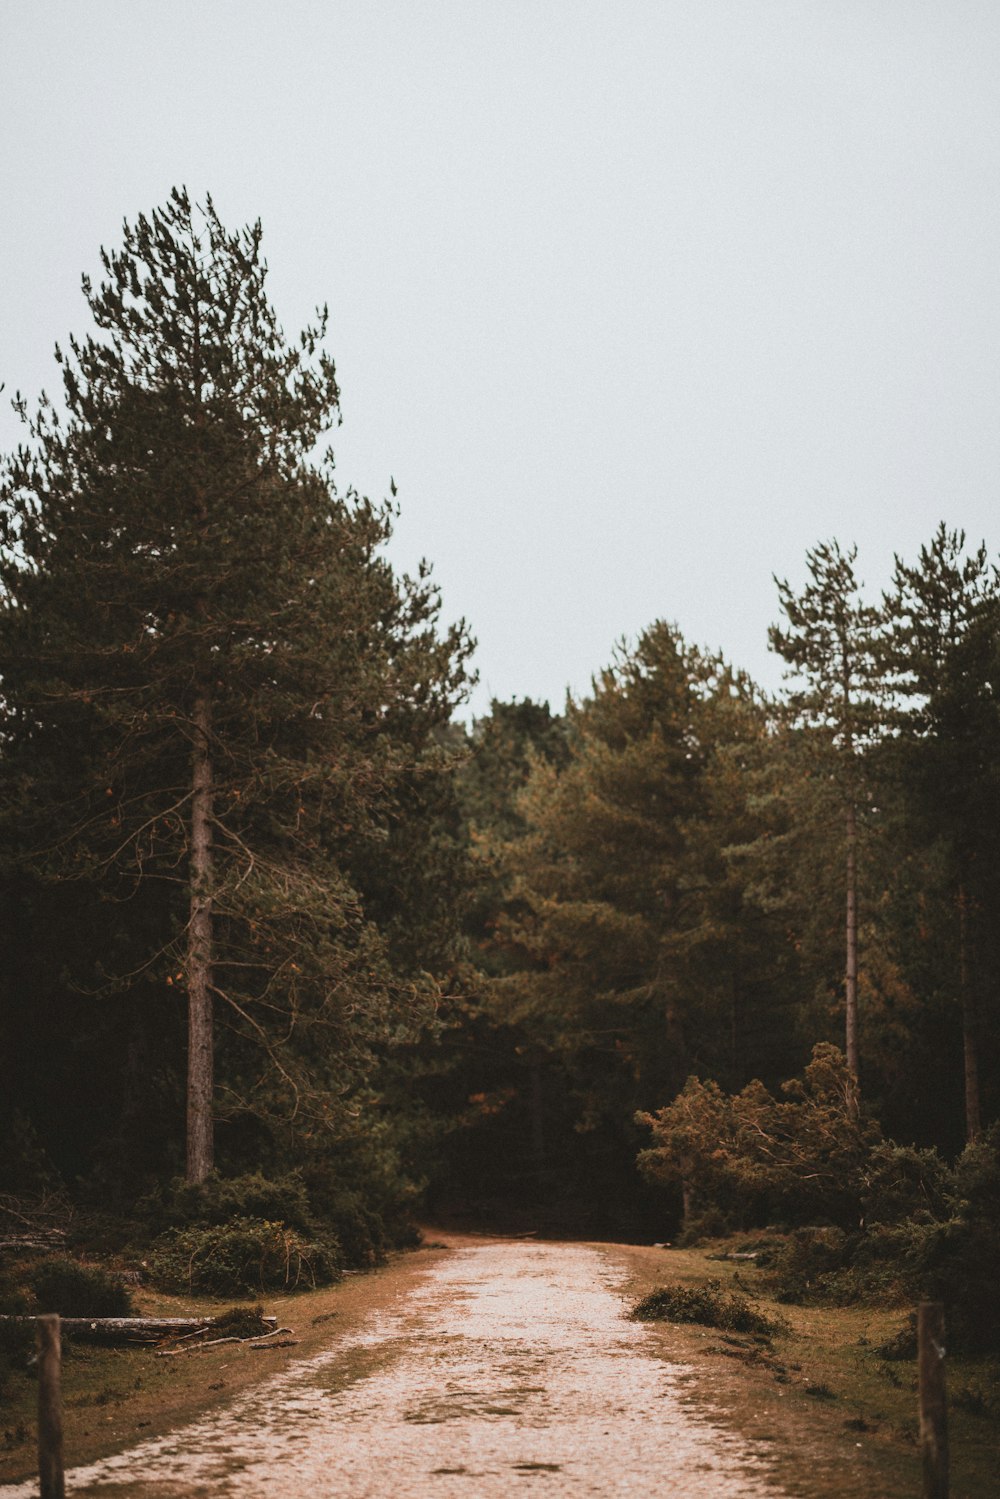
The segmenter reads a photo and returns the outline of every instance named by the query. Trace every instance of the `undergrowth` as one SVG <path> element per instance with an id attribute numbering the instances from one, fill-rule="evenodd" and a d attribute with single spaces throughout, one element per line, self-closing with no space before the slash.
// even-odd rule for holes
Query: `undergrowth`
<path id="1" fill-rule="evenodd" d="M 307 1236 L 281 1223 L 241 1216 L 223 1224 L 197 1225 L 167 1231 L 154 1242 L 148 1263 L 153 1280 L 163 1290 L 215 1296 L 253 1296 L 264 1290 L 288 1290 L 329 1284 L 341 1277 L 342 1257 L 339 1244 L 334 1237 Z"/>
<path id="2" fill-rule="evenodd" d="M 257 1304 L 250 1307 L 235 1306 L 213 1319 L 213 1336 L 234 1336 L 243 1339 L 270 1333 L 272 1329 L 266 1319 L 263 1305 Z"/>
<path id="3" fill-rule="evenodd" d="M 86 1265 L 68 1258 L 55 1257 L 43 1260 L 29 1273 L 28 1282 L 37 1311 L 43 1313 L 55 1313 L 65 1317 L 123 1317 L 132 1315 L 134 1310 L 129 1290 L 120 1276 L 103 1268 Z"/>
<path id="4" fill-rule="evenodd" d="M 712 1279 L 699 1286 L 679 1285 L 666 1286 L 653 1291 L 636 1304 L 630 1315 L 634 1320 L 649 1321 L 657 1320 L 699 1324 L 728 1331 L 770 1336 L 787 1330 L 786 1324 L 779 1319 L 767 1316 L 742 1293 L 725 1289 L 720 1280 Z"/>

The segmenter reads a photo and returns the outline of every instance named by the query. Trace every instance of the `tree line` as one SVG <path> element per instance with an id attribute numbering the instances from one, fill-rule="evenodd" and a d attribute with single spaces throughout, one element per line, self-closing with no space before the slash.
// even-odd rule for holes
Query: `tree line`
<path id="1" fill-rule="evenodd" d="M 985 551 L 942 523 L 914 560 L 897 559 L 890 587 L 877 603 L 864 599 L 854 553 L 831 541 L 809 551 L 804 588 L 778 582 L 780 613 L 770 641 L 788 665 L 789 690 L 772 700 L 722 659 L 689 646 L 674 625 L 656 622 L 594 679 L 591 693 L 556 721 L 529 704 L 498 705 L 474 733 L 472 821 L 475 865 L 486 871 L 491 895 L 479 913 L 490 1010 L 531 1036 L 531 1051 L 572 1075 L 576 1130 L 626 1133 L 632 1112 L 677 1096 L 691 1073 L 736 1092 L 756 1078 L 773 1087 L 800 1072 L 816 1042 L 836 1042 L 846 1057 L 845 1108 L 856 1119 L 863 1107 L 899 1138 L 951 1152 L 979 1139 L 997 1109 L 996 1010 L 1000 741 L 996 691 L 1000 634 L 998 576 Z M 498 754 L 508 760 L 505 777 L 494 770 Z"/>
<path id="2" fill-rule="evenodd" d="M 664 620 L 652 623 L 559 712 L 528 700 L 497 703 L 468 729 L 454 717 L 472 682 L 468 627 L 445 627 L 430 569 L 400 577 L 384 558 L 395 507 L 337 487 L 325 436 L 338 420 L 339 391 L 323 313 L 295 339 L 285 336 L 269 303 L 259 223 L 236 233 L 178 189 L 163 207 L 124 226 L 121 249 L 102 253 L 103 280 L 83 285 L 94 329 L 58 353 L 62 401 L 19 402 L 26 439 L 5 461 L 0 489 L 0 815 L 3 821 L 3 1190 L 29 1191 L 48 1181 L 121 1210 L 170 1179 L 296 1172 L 316 1202 L 335 1185 L 391 1217 L 423 1194 L 436 1211 L 544 1211 L 555 1226 L 645 1231 L 698 1196 L 691 1170 L 674 1173 L 674 1207 L 634 1169 L 657 1113 L 683 1098 L 689 1077 L 733 1100 L 753 1084 L 773 1091 L 811 1065 L 842 1090 L 845 1119 L 953 1157 L 997 1118 L 1000 583 L 990 556 L 943 523 L 877 601 L 864 596 L 853 551 L 827 541 L 808 553 L 805 587 L 779 582 L 772 645 L 788 666 L 788 689 L 775 698 Z M 838 1066 L 809 1060 L 817 1043 L 844 1053 Z"/>

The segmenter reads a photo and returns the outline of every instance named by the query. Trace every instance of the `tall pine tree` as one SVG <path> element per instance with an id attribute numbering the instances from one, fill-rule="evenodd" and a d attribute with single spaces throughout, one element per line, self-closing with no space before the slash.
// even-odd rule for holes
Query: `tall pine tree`
<path id="1" fill-rule="evenodd" d="M 813 758 L 817 781 L 833 787 L 844 833 L 845 944 L 844 985 L 845 1007 L 845 1049 L 849 1071 L 859 1088 L 860 1052 L 858 1013 L 858 877 L 859 817 L 864 771 L 863 750 L 879 726 L 880 683 L 878 645 L 881 624 L 879 612 L 863 602 L 855 571 L 856 547 L 843 552 L 836 540 L 807 551 L 809 581 L 799 595 L 785 581 L 776 580 L 786 627 L 773 626 L 768 634 L 772 648 L 784 658 L 801 685 L 788 696 L 792 723 L 801 731 L 803 752 Z"/>
<path id="2" fill-rule="evenodd" d="M 267 298 L 259 223 L 235 234 L 226 231 L 209 199 L 200 210 L 175 189 L 165 206 L 125 227 L 122 251 L 102 252 L 104 284 L 83 286 L 97 330 L 61 353 L 64 411 L 43 398 L 35 415 L 18 401 L 30 435 L 3 470 L 0 639 L 6 819 L 23 865 L 48 881 L 82 880 L 120 907 L 122 925 L 133 934 L 125 973 L 110 953 L 100 958 L 109 980 L 126 986 L 139 976 L 185 994 L 188 1012 L 187 1173 L 196 1182 L 213 1166 L 213 1113 L 255 1110 L 278 1089 L 287 1114 L 313 1106 L 320 1119 L 364 1068 L 369 1043 L 413 1022 L 428 984 L 416 956 L 402 974 L 383 933 L 366 913 L 364 878 L 392 839 L 405 781 L 419 764 L 432 776 L 441 768 L 433 737 L 462 693 L 469 642 L 462 626 L 437 633 L 438 596 L 424 569 L 417 581 L 396 578 L 381 554 L 392 513 L 332 484 L 332 454 L 315 463 L 316 443 L 338 416 L 334 363 L 321 349 L 326 312 L 294 342 L 285 338 Z M 212 1054 L 222 1014 L 230 1053 L 221 1103 Z"/>
<path id="3" fill-rule="evenodd" d="M 980 1011 L 995 983 L 995 852 L 997 832 L 996 743 L 998 578 L 983 545 L 966 554 L 965 534 L 942 524 L 911 566 L 896 556 L 892 589 L 885 598 L 887 620 L 886 661 L 899 706 L 896 715 L 899 734 L 890 746 L 892 767 L 900 789 L 906 842 L 922 851 L 924 864 L 932 847 L 942 871 L 948 917 L 934 944 L 936 956 L 954 954 L 945 987 L 957 996 L 961 1013 L 966 1137 L 971 1144 L 982 1132 L 981 1045 Z"/>
<path id="4" fill-rule="evenodd" d="M 735 748 L 759 730 L 763 711 L 751 683 L 716 658 L 687 645 L 674 627 L 658 621 L 595 680 L 591 698 L 568 706 L 566 764 L 536 761 L 518 805 L 526 830 L 506 845 L 511 898 L 496 927 L 510 971 L 492 985 L 493 1004 L 539 1038 L 576 1073 L 584 1121 L 627 1119 L 638 1104 L 676 1094 L 690 1070 L 740 1077 L 759 1011 L 766 939 L 756 931 L 757 914 L 744 911 L 738 871 L 724 850 L 748 838 L 745 810 L 733 791 Z"/>

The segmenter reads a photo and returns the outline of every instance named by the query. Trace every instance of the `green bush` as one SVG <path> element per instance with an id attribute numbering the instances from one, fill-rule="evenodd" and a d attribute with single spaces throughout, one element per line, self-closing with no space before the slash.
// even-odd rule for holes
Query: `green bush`
<path id="1" fill-rule="evenodd" d="M 403 1176 L 401 1164 L 376 1131 L 374 1137 L 341 1152 L 336 1160 L 319 1157 L 305 1164 L 302 1173 L 315 1222 L 331 1228 L 338 1236 L 349 1264 L 360 1268 L 383 1261 L 387 1249 L 413 1247 L 421 1239 L 411 1220 L 417 1187 Z"/>
<path id="2" fill-rule="evenodd" d="M 232 1225 L 237 1220 L 259 1220 L 292 1230 L 304 1240 L 319 1242 L 333 1240 L 339 1248 L 337 1260 L 360 1269 L 384 1262 L 389 1239 L 382 1215 L 371 1208 L 361 1194 L 317 1178 L 309 1186 L 297 1170 L 279 1178 L 269 1179 L 258 1172 L 227 1179 L 213 1174 L 197 1186 L 176 1179 L 167 1190 L 144 1200 L 140 1210 L 156 1233 L 189 1228 Z"/>
<path id="3" fill-rule="evenodd" d="M 786 1330 L 785 1324 L 764 1314 L 741 1293 L 726 1290 L 719 1280 L 710 1280 L 700 1286 L 674 1285 L 660 1288 L 643 1298 L 631 1311 L 632 1319 L 643 1321 L 659 1320 L 704 1325 L 732 1332 L 754 1333 L 769 1336 Z"/>
<path id="4" fill-rule="evenodd" d="M 676 1240 L 678 1247 L 693 1247 L 708 1241 L 725 1237 L 733 1232 L 734 1228 L 733 1220 L 716 1207 L 708 1206 L 686 1216 Z"/>
<path id="5" fill-rule="evenodd" d="M 223 1225 L 237 1218 L 256 1219 L 283 1224 L 308 1235 L 314 1228 L 307 1188 L 298 1172 L 291 1172 L 280 1178 L 267 1179 L 259 1171 L 228 1179 L 213 1173 L 198 1185 L 176 1178 L 167 1188 L 145 1199 L 137 1209 L 155 1232 L 195 1225 Z"/>
<path id="6" fill-rule="evenodd" d="M 873 1147 L 863 1165 L 859 1195 L 862 1221 L 869 1226 L 898 1224 L 908 1219 L 931 1219 L 947 1216 L 947 1203 L 951 1174 L 945 1161 L 932 1149 L 919 1150 L 889 1141 L 883 1141 Z"/>
<path id="7" fill-rule="evenodd" d="M 387 1248 L 385 1224 L 380 1214 L 369 1208 L 358 1193 L 343 1191 L 331 1195 L 324 1205 L 323 1218 L 335 1234 L 342 1248 L 347 1263 L 358 1268 L 370 1268 L 385 1261 Z"/>
<path id="8" fill-rule="evenodd" d="M 843 1267 L 847 1260 L 852 1239 L 839 1228 L 797 1229 L 785 1239 L 770 1260 L 767 1277 L 769 1287 L 778 1300 L 793 1303 L 822 1298 L 826 1290 L 829 1276 Z"/>
<path id="9" fill-rule="evenodd" d="M 24 1262 L 7 1264 L 0 1272 L 0 1315 L 31 1315 L 33 1311 L 28 1295 L 26 1294 L 28 1269 Z"/>
<path id="10" fill-rule="evenodd" d="M 647 1178 L 672 1190 L 683 1184 L 691 1209 L 683 1237 L 686 1243 L 720 1222 L 745 1226 L 773 1221 L 813 1226 L 794 1231 L 770 1265 L 772 1287 L 783 1301 L 822 1300 L 839 1304 L 868 1300 L 882 1304 L 933 1298 L 946 1305 L 950 1342 L 970 1353 L 1000 1353 L 1000 1176 L 1000 1125 L 995 1125 L 951 1165 L 935 1152 L 886 1141 L 874 1120 L 854 1117 L 850 1104 L 851 1080 L 840 1052 L 827 1044 L 817 1046 L 802 1079 L 784 1084 L 785 1102 L 774 1097 L 758 1082 L 728 1096 L 717 1084 L 691 1079 L 669 1106 L 638 1118 L 652 1130 L 653 1145 L 639 1155 L 639 1168 Z"/>
<path id="11" fill-rule="evenodd" d="M 273 1329 L 265 1320 L 264 1305 L 258 1304 L 251 1307 L 233 1307 L 213 1319 L 213 1336 L 235 1336 L 241 1338 L 248 1338 L 270 1333 Z"/>
<path id="12" fill-rule="evenodd" d="M 1000 1276 L 996 1273 L 1000 1260 L 1000 1124 L 995 1124 L 977 1143 L 968 1146 L 954 1166 L 949 1202 L 952 1216 L 935 1238 L 922 1245 L 921 1266 L 928 1294 L 946 1303 L 951 1341 L 972 1352 L 1000 1354 Z"/>
<path id="13" fill-rule="evenodd" d="M 757 1080 L 737 1094 L 727 1095 L 716 1083 L 691 1077 L 672 1103 L 654 1114 L 640 1113 L 636 1121 L 652 1130 L 653 1145 L 638 1155 L 639 1171 L 651 1182 L 672 1188 L 683 1186 L 694 1217 L 718 1212 L 729 1225 L 747 1227 L 778 1221 L 804 1224 L 826 1222 L 850 1229 L 861 1221 L 866 1168 L 882 1138 L 877 1125 L 852 1111 L 853 1080 L 842 1055 L 832 1044 L 817 1044 L 802 1078 L 783 1083 L 784 1100 L 775 1097 Z"/>
<path id="14" fill-rule="evenodd" d="M 105 1270 L 65 1258 L 51 1258 L 43 1261 L 32 1270 L 27 1281 L 39 1311 L 69 1317 L 115 1317 L 132 1315 L 133 1309 L 130 1293 L 121 1277 Z"/>
<path id="15" fill-rule="evenodd" d="M 171 1230 L 160 1236 L 153 1244 L 149 1263 L 154 1281 L 163 1290 L 221 1296 L 251 1296 L 265 1290 L 284 1290 L 328 1284 L 341 1277 L 342 1253 L 334 1237 L 309 1237 L 282 1223 L 241 1216 L 225 1224 L 197 1225 Z"/>

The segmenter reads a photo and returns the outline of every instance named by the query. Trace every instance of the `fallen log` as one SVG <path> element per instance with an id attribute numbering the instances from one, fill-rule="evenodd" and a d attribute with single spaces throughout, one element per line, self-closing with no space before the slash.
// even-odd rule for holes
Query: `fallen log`
<path id="1" fill-rule="evenodd" d="M 63 1230 L 38 1230 L 0 1237 L 0 1252 L 19 1253 L 30 1251 L 47 1252 L 64 1247 L 66 1236 Z"/>
<path id="2" fill-rule="evenodd" d="M 85 1318 L 61 1317 L 60 1325 L 63 1331 L 78 1340 L 112 1345 L 133 1343 L 150 1344 L 212 1329 L 217 1325 L 218 1319 L 207 1317 L 107 1317 Z M 21 1316 L 0 1316 L 0 1324 L 9 1323 L 20 1324 L 33 1323 L 36 1318 Z M 261 1320 L 273 1328 L 277 1328 L 277 1317 L 265 1316 Z"/>

